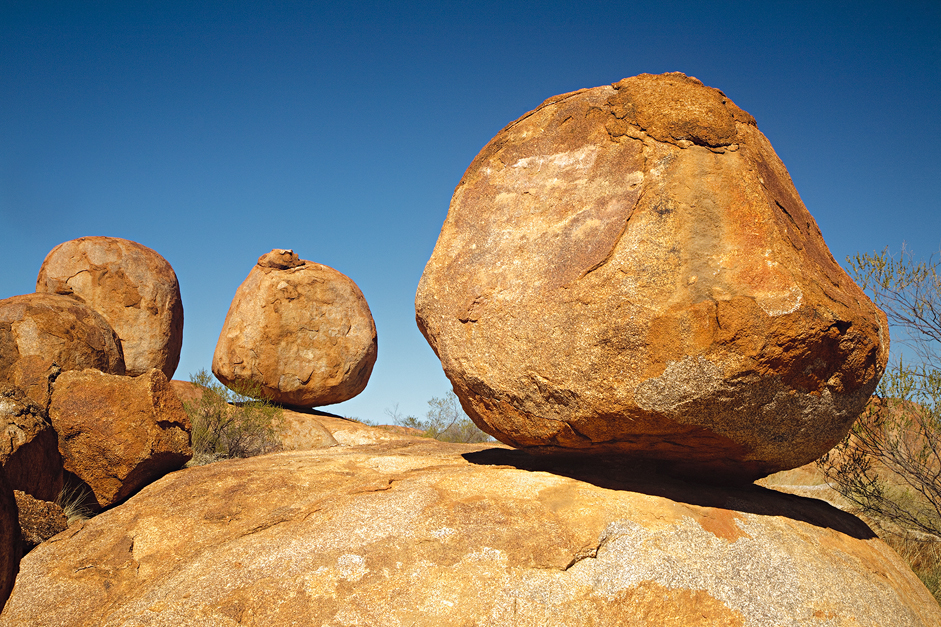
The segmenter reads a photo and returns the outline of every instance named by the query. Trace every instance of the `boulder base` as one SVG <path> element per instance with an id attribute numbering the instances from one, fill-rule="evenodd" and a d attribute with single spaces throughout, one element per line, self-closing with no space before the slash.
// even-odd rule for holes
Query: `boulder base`
<path id="1" fill-rule="evenodd" d="M 0 625 L 94 626 L 109 625 L 192 626 L 215 625 L 367 625 L 560 627 L 576 625 L 705 626 L 855 625 L 861 627 L 933 627 L 941 623 L 941 608 L 901 559 L 857 519 L 822 502 L 752 486 L 727 490 L 647 477 L 640 469 L 553 465 L 518 451 L 410 440 L 365 447 L 282 453 L 188 469 L 164 477 L 121 505 L 72 528 L 27 554 Z"/>
<path id="2" fill-rule="evenodd" d="M 48 416 L 57 432 L 65 469 L 90 487 L 99 507 L 107 507 L 126 498 L 157 478 L 182 466 L 193 456 L 190 446 L 190 421 L 182 405 L 161 371 L 152 368 L 148 373 L 135 377 L 109 375 L 93 370 L 64 373 L 57 379 Z"/>
<path id="3" fill-rule="evenodd" d="M 229 386 L 241 384 L 258 385 L 264 397 L 281 404 L 306 408 L 342 402 L 356 396 L 365 388 L 377 356 L 376 328 L 365 298 L 352 280 L 330 267 L 300 259 L 291 250 L 277 249 L 261 257 L 237 291 L 229 310 L 213 356 L 212 371 L 219 380 Z"/>
<path id="4" fill-rule="evenodd" d="M 37 292 L 62 294 L 77 299 L 103 315 L 121 339 L 128 376 L 137 376 L 154 367 L 162 371 L 170 380 L 179 362 L 183 333 L 183 309 L 177 277 L 169 263 L 155 251 L 136 242 L 118 238 L 96 236 L 79 238 L 57 245 L 45 258 L 37 278 Z"/>
<path id="5" fill-rule="evenodd" d="M 554 97 L 502 130 L 475 158 L 457 188 L 439 238 L 419 284 L 416 299 L 417 323 L 439 358 L 466 412 L 481 429 L 510 445 L 552 452 L 629 455 L 658 459 L 695 474 L 744 481 L 814 460 L 837 443 L 859 414 L 885 369 L 889 342 L 887 320 L 833 259 L 815 222 L 799 198 L 785 168 L 751 117 L 721 92 L 681 73 L 631 77 L 618 83 Z"/>

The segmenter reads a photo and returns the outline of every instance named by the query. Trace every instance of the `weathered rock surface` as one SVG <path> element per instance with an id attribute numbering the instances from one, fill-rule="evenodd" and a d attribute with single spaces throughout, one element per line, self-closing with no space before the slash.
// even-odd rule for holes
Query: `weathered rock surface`
<path id="1" fill-rule="evenodd" d="M 417 320 L 467 412 L 480 428 L 509 445 L 557 451 L 628 454 L 666 460 L 679 469 L 743 480 L 802 465 L 834 446 L 859 414 L 884 371 L 889 345 L 887 320 L 834 260 L 781 162 L 750 116 L 719 91 L 679 73 L 631 77 L 616 84 L 556 96 L 503 129 L 474 159 L 454 194 L 448 216 L 416 293 Z"/>
<path id="2" fill-rule="evenodd" d="M 300 259 L 290 250 L 277 249 L 262 256 L 237 291 L 229 310 L 214 353 L 211 370 L 225 385 L 241 382 L 252 382 L 261 386 L 263 393 L 271 400 L 288 406 L 309 407 L 338 403 L 356 396 L 365 388 L 377 356 L 376 328 L 366 301 L 358 287 L 348 277 L 329 267 Z"/>
<path id="3" fill-rule="evenodd" d="M 69 296 L 83 302 L 104 316 L 121 339 L 128 376 L 137 376 L 153 368 L 160 369 L 170 380 L 179 362 L 183 333 L 183 309 L 177 277 L 169 263 L 154 250 L 135 242 L 117 237 L 84 237 L 59 244 L 45 258 L 37 279 L 37 292 L 55 293 Z"/>
<path id="4" fill-rule="evenodd" d="M 190 423 L 182 405 L 161 371 L 153 369 L 142 375 L 133 377 L 109 375 L 93 370 L 64 373 L 57 379 L 49 411 L 49 417 L 59 437 L 59 446 L 65 469 L 87 484 L 101 508 L 121 501 L 152 481 L 171 471 L 178 469 L 192 457 L 190 445 Z"/>
<path id="5" fill-rule="evenodd" d="M 189 402 L 198 401 L 202 398 L 203 390 L 200 386 L 192 382 L 177 380 L 171 380 L 170 383 L 171 388 L 183 404 Z"/>
<path id="6" fill-rule="evenodd" d="M 281 442 L 281 449 L 285 451 L 297 451 L 312 450 L 331 447 L 339 444 L 330 431 L 320 422 L 319 417 L 306 413 L 287 410 L 283 410 L 280 421 L 276 428 L 278 438 Z"/>
<path id="7" fill-rule="evenodd" d="M 48 406 L 51 384 L 60 371 L 94 368 L 112 374 L 125 374 L 125 366 L 120 341 L 112 328 L 100 314 L 76 300 L 61 295 L 33 293 L 0 300 L 0 383 L 7 382 L 22 390 L 43 408 Z"/>
<path id="8" fill-rule="evenodd" d="M 7 479 L 13 490 L 21 490 L 41 500 L 55 501 L 63 485 L 63 464 L 58 448 L 58 437 L 46 415 L 46 411 L 16 388 L 0 386 L 0 465 L 4 468 Z"/>
<path id="9" fill-rule="evenodd" d="M 16 501 L 12 489 L 6 479 L 2 466 L 0 466 L 0 609 L 4 606 L 13 587 L 22 553 L 21 538 Z"/>
<path id="10" fill-rule="evenodd" d="M 89 626 L 348 625 L 511 626 L 632 625 L 734 625 L 751 627 L 804 625 L 933 626 L 941 623 L 941 609 L 906 565 L 859 520 L 824 503 L 753 486 L 726 490 L 647 478 L 643 473 L 577 464 L 567 467 L 506 448 L 473 453 L 477 447 L 411 440 L 366 447 L 284 453 L 187 469 L 162 478 L 122 505 L 65 531 L 24 557 L 16 586 L 0 619 L 0 625 Z"/>
<path id="11" fill-rule="evenodd" d="M 68 522 L 62 508 L 55 503 L 37 499 L 26 493 L 18 490 L 13 490 L 18 510 L 18 519 L 21 532 L 21 547 L 24 554 L 36 546 L 68 528 Z"/>

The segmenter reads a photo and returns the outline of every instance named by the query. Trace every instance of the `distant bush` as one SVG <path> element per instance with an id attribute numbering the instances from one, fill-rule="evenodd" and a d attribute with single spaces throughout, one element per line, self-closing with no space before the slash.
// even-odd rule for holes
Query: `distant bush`
<path id="1" fill-rule="evenodd" d="M 453 391 L 449 391 L 446 396 L 440 398 L 434 397 L 428 401 L 429 409 L 424 420 L 419 419 L 413 416 L 401 416 L 397 405 L 391 409 L 386 408 L 385 412 L 398 425 L 417 429 L 423 432 L 423 436 L 447 442 L 466 443 L 477 443 L 493 441 L 493 438 L 478 428 L 462 409 L 456 396 Z"/>
<path id="2" fill-rule="evenodd" d="M 277 427 L 282 419 L 282 409 L 262 397 L 260 385 L 254 384 L 236 385 L 231 389 L 216 381 L 204 368 L 191 377 L 191 382 L 202 388 L 202 395 L 197 399 L 183 403 L 191 422 L 191 444 L 195 456 L 189 465 L 201 465 L 222 459 L 251 457 L 276 450 L 281 444 L 277 436 Z"/>

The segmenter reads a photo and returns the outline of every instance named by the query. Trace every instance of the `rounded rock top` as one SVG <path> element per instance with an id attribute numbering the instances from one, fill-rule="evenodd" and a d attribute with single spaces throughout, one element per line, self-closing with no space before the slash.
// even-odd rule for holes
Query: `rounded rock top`
<path id="1" fill-rule="evenodd" d="M 137 376 L 153 368 L 161 370 L 170 380 L 179 362 L 183 335 L 183 308 L 177 276 L 168 262 L 157 252 L 137 242 L 119 238 L 100 236 L 88 236 L 58 244 L 46 257 L 38 273 L 36 291 L 67 296 L 87 305 L 102 315 L 114 329 L 121 340 L 128 375 Z"/>

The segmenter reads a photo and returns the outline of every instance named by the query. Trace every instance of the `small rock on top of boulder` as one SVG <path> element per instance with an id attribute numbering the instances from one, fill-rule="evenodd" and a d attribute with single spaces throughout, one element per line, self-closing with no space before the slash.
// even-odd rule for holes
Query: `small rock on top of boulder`
<path id="1" fill-rule="evenodd" d="M 105 318 L 88 306 L 74 299 L 56 294 L 33 293 L 0 300 L 0 382 L 7 382 L 21 389 L 32 399 L 44 408 L 48 406 L 51 382 L 60 371 L 92 368 L 115 374 L 125 374 L 125 364 L 119 338 Z"/>
<path id="2" fill-rule="evenodd" d="M 275 249 L 260 258 L 236 293 L 221 331 L 212 362 L 212 372 L 226 385 L 245 383 L 257 384 L 266 398 L 281 404 L 299 407 L 312 407 L 341 402 L 357 395 L 365 388 L 377 356 L 376 328 L 364 296 L 352 280 L 330 267 L 301 259 L 290 249 Z"/>
<path id="3" fill-rule="evenodd" d="M 183 310 L 178 281 L 172 267 L 161 255 L 139 243 L 119 238 L 95 236 L 76 239 L 58 245 L 48 254 L 41 267 L 37 280 L 37 292 L 56 293 L 72 297 L 85 303 L 103 315 L 121 339 L 128 376 L 136 376 L 152 368 L 160 369 L 170 380 L 179 362 L 183 329 Z"/>
<path id="4" fill-rule="evenodd" d="M 859 414 L 885 369 L 889 340 L 886 318 L 832 258 L 815 222 L 798 195 L 785 168 L 752 118 L 722 93 L 680 73 L 636 76 L 611 85 L 555 96 L 503 129 L 475 158 L 457 188 L 439 238 L 419 284 L 416 299 L 417 323 L 439 358 L 466 412 L 481 429 L 510 445 L 559 452 L 627 454 L 662 460 L 677 468 L 728 480 L 745 480 L 812 461 L 837 443 Z"/>

